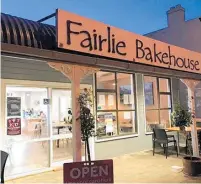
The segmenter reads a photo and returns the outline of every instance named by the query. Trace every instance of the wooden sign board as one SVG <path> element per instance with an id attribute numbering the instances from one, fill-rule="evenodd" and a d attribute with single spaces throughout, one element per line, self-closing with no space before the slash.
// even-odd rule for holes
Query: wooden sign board
<path id="1" fill-rule="evenodd" d="M 66 183 L 114 183 L 113 170 L 113 160 L 99 160 L 97 161 L 92 161 L 91 163 L 87 162 L 82 162 L 66 163 L 64 164 L 63 173 L 63 182 Z"/>

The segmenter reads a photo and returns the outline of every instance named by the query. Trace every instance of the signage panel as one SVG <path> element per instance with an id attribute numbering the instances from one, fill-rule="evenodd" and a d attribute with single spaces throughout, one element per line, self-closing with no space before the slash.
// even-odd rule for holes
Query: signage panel
<path id="1" fill-rule="evenodd" d="M 100 22 L 95 21 L 75 14 L 64 11 L 59 9 L 57 12 L 57 43 L 59 48 L 85 53 L 128 61 L 133 62 L 149 65 L 183 71 L 201 74 L 201 54 L 156 40 L 143 36 L 113 27 Z"/>
<path id="2" fill-rule="evenodd" d="M 64 183 L 114 183 L 113 172 L 113 160 L 100 160 L 96 161 L 92 161 L 91 163 L 87 162 L 80 162 L 66 163 L 64 164 L 63 175 Z"/>

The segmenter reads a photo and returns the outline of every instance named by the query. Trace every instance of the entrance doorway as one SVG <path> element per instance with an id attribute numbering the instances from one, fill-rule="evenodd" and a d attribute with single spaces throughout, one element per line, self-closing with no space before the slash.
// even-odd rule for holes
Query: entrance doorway
<path id="1" fill-rule="evenodd" d="M 63 163 L 72 162 L 73 157 L 72 140 L 72 119 L 71 110 L 72 106 L 71 91 L 71 84 L 53 83 L 45 83 L 37 85 L 31 81 L 27 82 L 7 81 L 5 84 L 5 98 L 6 96 L 5 105 L 5 132 L 4 136 L 5 144 L 5 150 L 10 154 L 6 166 L 5 174 L 7 178 L 12 178 L 49 169 L 55 166 L 62 166 Z M 21 131 L 17 133 L 12 130 L 14 129 L 9 129 L 9 121 L 14 121 L 16 120 L 20 120 L 19 126 Z M 90 84 L 82 84 L 81 89 L 92 87 Z M 85 153 L 84 150 L 84 144 L 82 144 L 82 159 L 84 160 Z M 38 87 L 31 87 L 36 86 Z"/>

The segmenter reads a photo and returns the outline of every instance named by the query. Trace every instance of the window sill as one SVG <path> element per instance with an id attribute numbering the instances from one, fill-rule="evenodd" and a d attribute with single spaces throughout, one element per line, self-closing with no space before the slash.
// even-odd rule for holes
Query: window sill
<path id="1" fill-rule="evenodd" d="M 96 143 L 103 142 L 112 141 L 121 139 L 125 139 L 134 137 L 138 137 L 140 135 L 138 134 L 134 134 L 130 135 L 118 136 L 109 138 L 97 139 L 97 137 L 95 141 Z"/>

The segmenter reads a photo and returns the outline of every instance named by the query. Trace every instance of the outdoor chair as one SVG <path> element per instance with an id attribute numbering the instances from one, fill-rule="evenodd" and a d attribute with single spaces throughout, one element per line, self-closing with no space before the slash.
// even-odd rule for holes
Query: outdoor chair
<path id="1" fill-rule="evenodd" d="M 166 154 L 166 159 L 168 155 L 168 149 L 169 143 L 174 143 L 174 146 L 176 150 L 177 154 L 178 157 L 177 141 L 176 143 L 176 141 L 174 137 L 174 136 L 171 135 L 171 138 L 169 135 L 169 138 L 165 130 L 163 129 L 154 128 L 153 130 L 154 134 L 153 145 L 153 157 L 155 153 L 155 144 L 157 143 L 162 144 L 164 149 L 164 153 Z"/>
<path id="2" fill-rule="evenodd" d="M 1 179 L 0 183 L 4 183 L 4 173 L 6 162 L 8 157 L 8 153 L 4 152 L 5 151 L 0 151 L 1 157 Z"/>
<path id="3" fill-rule="evenodd" d="M 154 140 L 155 138 L 155 134 L 153 130 L 154 128 L 157 129 L 164 129 L 164 126 L 161 124 L 150 124 L 151 129 L 153 132 L 153 136 L 152 134 L 153 138 Z M 173 138 L 174 140 L 174 135 L 169 135 L 167 134 L 168 139 L 169 138 Z M 157 144 L 160 145 L 161 148 L 161 144 Z"/>

